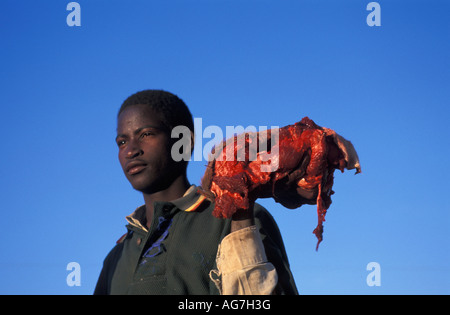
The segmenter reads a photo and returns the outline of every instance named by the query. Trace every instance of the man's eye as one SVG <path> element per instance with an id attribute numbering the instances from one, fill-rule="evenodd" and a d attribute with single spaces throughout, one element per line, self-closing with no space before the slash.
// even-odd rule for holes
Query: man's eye
<path id="1" fill-rule="evenodd" d="M 143 133 L 141 137 L 152 136 L 156 134 L 153 132 L 149 132 L 151 131 Z"/>
<path id="2" fill-rule="evenodd" d="M 125 144 L 125 140 L 119 140 L 118 139 L 117 144 L 119 147 Z"/>

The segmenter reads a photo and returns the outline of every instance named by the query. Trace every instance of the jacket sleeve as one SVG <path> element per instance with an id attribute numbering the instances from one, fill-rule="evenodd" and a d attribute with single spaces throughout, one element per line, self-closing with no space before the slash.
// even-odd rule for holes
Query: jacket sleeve
<path id="1" fill-rule="evenodd" d="M 107 272 L 105 267 L 102 268 L 102 269 L 99 277 L 93 294 L 96 295 L 106 295 L 108 294 L 107 283 Z"/>
<path id="2" fill-rule="evenodd" d="M 220 244 L 216 260 L 217 269 L 211 271 L 210 277 L 215 284 L 221 294 L 225 295 L 230 294 L 241 294 L 245 295 L 256 294 L 260 295 L 269 294 L 298 294 L 294 279 L 290 270 L 288 259 L 280 232 L 274 220 L 267 210 L 255 203 L 255 226 L 250 227 L 236 231 L 227 235 Z"/>
<path id="3" fill-rule="evenodd" d="M 255 225 L 234 232 L 227 235 L 220 243 L 216 260 L 217 269 L 212 271 L 210 275 L 222 295 L 265 295 L 272 294 L 278 280 L 277 273 L 274 267 L 267 259 L 261 238 Z"/>
<path id="4" fill-rule="evenodd" d="M 294 278 L 290 269 L 290 265 L 281 234 L 275 220 L 267 210 L 258 204 L 255 204 L 255 222 L 264 246 L 268 261 L 272 263 L 277 271 L 278 277 L 278 282 L 273 294 L 282 295 L 297 295 L 298 293 Z"/>
<path id="5" fill-rule="evenodd" d="M 104 260 L 102 269 L 100 274 L 93 294 L 96 295 L 109 295 L 111 290 L 111 285 L 112 277 L 114 273 L 116 266 L 121 254 L 123 248 L 123 244 L 119 243 L 111 250 Z"/>

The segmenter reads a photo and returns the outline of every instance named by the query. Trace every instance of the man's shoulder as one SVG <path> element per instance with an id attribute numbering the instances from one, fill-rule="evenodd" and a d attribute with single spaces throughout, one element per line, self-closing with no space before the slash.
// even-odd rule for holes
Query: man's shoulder
<path id="1" fill-rule="evenodd" d="M 254 213 L 255 219 L 268 224 L 274 224 L 276 227 L 276 223 L 275 220 L 268 210 L 263 206 L 258 203 L 255 203 L 254 208 Z"/>

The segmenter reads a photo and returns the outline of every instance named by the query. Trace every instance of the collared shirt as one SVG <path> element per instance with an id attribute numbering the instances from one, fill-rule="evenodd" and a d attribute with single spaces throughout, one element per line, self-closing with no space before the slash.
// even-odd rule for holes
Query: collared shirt
<path id="1" fill-rule="evenodd" d="M 273 292 L 281 294 L 296 294 L 297 292 L 280 235 L 275 223 L 266 210 L 258 205 L 254 206 L 256 226 L 230 233 L 231 220 L 219 219 L 211 215 L 215 205 L 199 193 L 197 187 L 192 186 L 183 197 L 171 202 L 155 202 L 153 221 L 149 230 L 145 225 L 145 207 L 141 206 L 127 218 L 127 232 L 109 254 L 106 258 L 94 294 L 195 294 L 199 295 L 214 294 L 269 294 Z"/>

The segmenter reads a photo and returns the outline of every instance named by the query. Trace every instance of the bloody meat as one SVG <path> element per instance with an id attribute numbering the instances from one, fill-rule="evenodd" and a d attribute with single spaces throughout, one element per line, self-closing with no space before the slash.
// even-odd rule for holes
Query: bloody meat
<path id="1" fill-rule="evenodd" d="M 309 117 L 304 117 L 300 122 L 284 127 L 263 132 L 246 133 L 239 136 L 235 136 L 223 142 L 212 151 L 206 171 L 202 179 L 202 187 L 206 195 L 215 200 L 215 208 L 212 214 L 219 218 L 230 218 L 238 209 L 247 210 L 252 207 L 256 199 L 272 197 L 275 201 L 290 209 L 295 209 L 304 204 L 317 204 L 318 223 L 313 232 L 318 239 L 316 251 L 323 238 L 323 224 L 327 210 L 330 206 L 334 176 L 334 170 L 338 169 L 342 172 L 346 169 L 356 169 L 356 174 L 361 172 L 358 156 L 352 144 L 332 130 L 316 125 Z"/>

